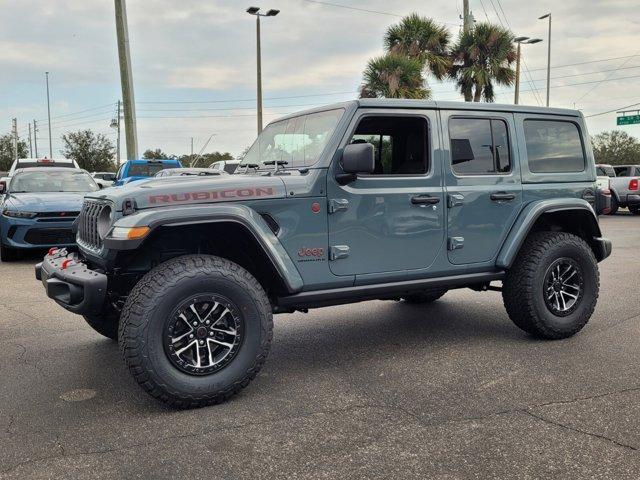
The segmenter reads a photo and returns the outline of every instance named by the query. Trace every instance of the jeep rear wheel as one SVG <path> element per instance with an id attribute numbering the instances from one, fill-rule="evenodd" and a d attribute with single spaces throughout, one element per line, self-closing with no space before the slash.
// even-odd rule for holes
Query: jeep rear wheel
<path id="1" fill-rule="evenodd" d="M 119 341 L 123 357 L 135 379 L 149 394 L 170 405 L 182 408 L 198 407 L 220 403 L 246 387 L 261 369 L 270 348 L 273 325 L 271 305 L 263 288 L 251 274 L 237 264 L 221 258 L 205 255 L 190 255 L 172 259 L 158 266 L 144 276 L 132 290 L 123 309 L 120 322 Z"/>
<path id="2" fill-rule="evenodd" d="M 503 298 L 506 309 L 513 322 L 521 329 L 537 337 L 549 339 L 558 339 L 572 336 L 584 327 L 593 313 L 599 293 L 599 274 L 596 259 L 589 245 L 582 239 L 572 234 L 561 232 L 539 232 L 531 235 L 522 247 L 514 264 L 508 271 L 503 284 Z"/>
<path id="3" fill-rule="evenodd" d="M 611 208 L 609 214 L 610 215 L 614 215 L 618 212 L 619 208 L 619 204 L 615 195 L 612 195 L 611 198 Z"/>
<path id="4" fill-rule="evenodd" d="M 408 295 L 402 298 L 404 301 L 411 304 L 417 304 L 430 303 L 435 301 L 442 297 L 448 290 L 446 289 L 442 289 L 440 290 L 435 290 L 425 291 Z"/>

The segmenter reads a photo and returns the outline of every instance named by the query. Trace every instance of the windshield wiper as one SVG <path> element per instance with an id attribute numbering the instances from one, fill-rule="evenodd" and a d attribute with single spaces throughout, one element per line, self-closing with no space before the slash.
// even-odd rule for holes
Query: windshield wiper
<path id="1" fill-rule="evenodd" d="M 267 161 L 264 161 L 263 164 L 266 165 L 274 165 L 277 163 L 277 165 L 287 165 L 290 163 L 288 162 L 289 161 L 279 160 L 276 162 L 275 160 L 271 160 Z"/>

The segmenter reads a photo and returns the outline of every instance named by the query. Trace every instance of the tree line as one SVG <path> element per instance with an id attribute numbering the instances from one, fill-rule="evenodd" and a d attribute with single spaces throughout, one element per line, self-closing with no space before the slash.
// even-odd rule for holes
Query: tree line
<path id="1" fill-rule="evenodd" d="M 62 157 L 75 160 L 80 167 L 90 172 L 99 171 L 107 171 L 116 172 L 116 148 L 114 143 L 104 135 L 87 129 L 62 135 L 63 147 L 59 152 Z M 230 152 L 213 152 L 204 154 L 199 157 L 195 155 L 183 155 L 179 156 L 167 154 L 160 149 L 149 149 L 144 152 L 142 159 L 179 159 L 184 166 L 189 166 L 196 160 L 199 167 L 207 167 L 213 163 L 222 160 L 234 160 Z M 9 170 L 14 160 L 13 144 L 11 133 L 0 136 L 0 172 Z M 18 142 L 18 158 L 29 158 L 29 148 L 27 142 L 21 139 Z"/>

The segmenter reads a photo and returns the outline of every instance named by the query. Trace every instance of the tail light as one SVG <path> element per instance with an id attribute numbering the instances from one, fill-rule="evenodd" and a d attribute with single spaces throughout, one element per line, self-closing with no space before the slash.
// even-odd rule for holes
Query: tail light
<path id="1" fill-rule="evenodd" d="M 639 183 L 637 178 L 633 178 L 635 179 L 631 179 L 629 183 L 629 190 L 634 190 L 634 191 L 639 189 Z"/>

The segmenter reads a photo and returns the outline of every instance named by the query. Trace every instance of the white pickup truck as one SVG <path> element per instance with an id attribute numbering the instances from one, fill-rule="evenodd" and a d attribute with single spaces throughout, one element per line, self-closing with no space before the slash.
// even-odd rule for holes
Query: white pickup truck
<path id="1" fill-rule="evenodd" d="M 640 165 L 623 165 L 619 166 L 603 165 L 597 165 L 598 176 L 601 171 L 610 177 L 610 188 L 612 196 L 611 214 L 614 214 L 620 208 L 628 208 L 633 215 L 640 215 Z M 614 171 L 616 176 L 611 176 Z"/>

